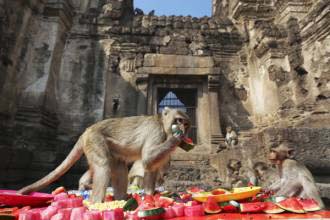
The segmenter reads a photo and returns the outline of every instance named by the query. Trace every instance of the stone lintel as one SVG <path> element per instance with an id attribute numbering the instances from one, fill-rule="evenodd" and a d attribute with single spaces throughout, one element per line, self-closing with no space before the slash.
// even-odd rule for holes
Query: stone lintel
<path id="1" fill-rule="evenodd" d="M 156 67 L 177 68 L 210 68 L 214 66 L 214 62 L 212 57 L 207 56 L 203 57 L 196 56 L 176 55 L 154 54 L 146 54 L 144 57 L 144 67 Z"/>
<path id="2" fill-rule="evenodd" d="M 185 68 L 167 67 L 142 67 L 138 69 L 138 73 L 140 74 L 143 73 L 159 75 L 207 75 L 211 74 L 216 73 L 217 68 L 203 67 L 205 68 Z"/>
<path id="3" fill-rule="evenodd" d="M 259 3 L 243 0 L 239 0 L 235 5 L 231 13 L 233 18 L 237 20 L 240 18 L 256 19 L 257 18 L 269 18 L 273 16 L 273 8 L 270 2 L 269 1 L 264 3 Z"/>
<path id="4" fill-rule="evenodd" d="M 278 1 L 276 6 L 277 8 L 278 14 L 275 18 L 276 23 L 285 24 L 287 24 L 286 23 L 290 17 L 294 17 L 300 20 L 302 18 L 307 14 L 309 10 L 312 5 L 312 1 L 310 0 L 302 0 L 298 1 L 294 0 L 288 0 L 284 1 Z"/>
<path id="5" fill-rule="evenodd" d="M 70 2 L 71 1 L 63 0 L 48 0 L 45 6 L 44 11 L 44 16 L 51 17 L 60 17 L 63 22 L 67 28 L 71 27 L 72 21 L 74 14 L 74 9 Z"/>

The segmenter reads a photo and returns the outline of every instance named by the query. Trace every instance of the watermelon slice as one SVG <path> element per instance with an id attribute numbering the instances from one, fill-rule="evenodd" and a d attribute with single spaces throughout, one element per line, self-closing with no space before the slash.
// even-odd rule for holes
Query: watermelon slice
<path id="1" fill-rule="evenodd" d="M 194 147 L 194 145 L 192 139 L 185 137 L 183 137 L 181 142 L 179 146 L 179 147 L 188 152 L 189 151 L 193 149 Z"/>
<path id="2" fill-rule="evenodd" d="M 279 207 L 285 210 L 296 213 L 305 213 L 305 210 L 304 210 L 302 205 L 300 204 L 298 199 L 293 197 L 294 198 L 288 198 L 280 202 L 276 203 Z"/>
<path id="3" fill-rule="evenodd" d="M 146 218 L 151 219 L 148 217 L 150 217 L 154 218 L 159 217 L 165 212 L 164 208 L 152 208 L 150 209 L 139 210 L 138 213 L 138 217 L 142 218 Z"/>
<path id="4" fill-rule="evenodd" d="M 166 208 L 172 205 L 173 205 L 174 201 L 174 199 L 166 197 L 163 197 L 161 196 L 157 198 L 153 198 L 155 199 L 155 206 L 157 207 L 161 207 Z"/>
<path id="5" fill-rule="evenodd" d="M 305 199 L 301 198 L 299 199 L 298 200 L 298 201 L 302 206 L 305 211 L 309 212 L 313 211 L 317 211 L 321 210 L 321 208 L 318 203 L 318 202 L 311 198 L 309 199 Z"/>
<path id="6" fill-rule="evenodd" d="M 198 187 L 194 186 L 187 188 L 186 191 L 191 194 L 197 193 L 204 192 L 204 190 Z"/>
<path id="7" fill-rule="evenodd" d="M 266 205 L 264 202 L 255 202 L 253 203 L 240 203 L 240 208 L 241 212 L 250 212 L 248 213 L 255 212 L 261 212 L 265 209 Z"/>
<path id="8" fill-rule="evenodd" d="M 220 188 L 219 189 L 215 189 L 211 191 L 211 194 L 214 195 L 219 195 L 228 193 L 228 191 Z"/>
<path id="9" fill-rule="evenodd" d="M 281 208 L 275 204 L 271 202 L 265 202 L 265 209 L 263 210 L 265 213 L 272 214 L 276 214 L 284 212 L 285 210 Z"/>
<path id="10" fill-rule="evenodd" d="M 222 212 L 221 211 L 221 208 L 213 197 L 208 197 L 207 201 L 204 204 L 203 202 L 204 211 L 209 214 L 213 214 Z"/>
<path id="11" fill-rule="evenodd" d="M 131 198 L 125 203 L 124 208 L 123 206 L 124 211 L 132 211 L 134 210 L 138 207 L 138 203 L 136 199 L 132 198 Z"/>

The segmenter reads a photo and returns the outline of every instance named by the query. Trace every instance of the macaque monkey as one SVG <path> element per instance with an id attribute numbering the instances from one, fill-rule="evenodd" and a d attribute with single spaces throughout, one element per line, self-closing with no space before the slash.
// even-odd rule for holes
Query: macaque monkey
<path id="1" fill-rule="evenodd" d="M 135 161 L 129 172 L 128 177 L 129 183 L 133 186 L 138 186 L 139 188 L 143 188 L 143 181 L 145 170 L 144 168 L 141 160 Z M 169 163 L 166 163 L 158 172 L 158 174 L 156 180 L 156 186 L 159 186 L 163 184 L 164 182 L 164 176 L 166 171 L 169 167 Z"/>
<path id="2" fill-rule="evenodd" d="M 255 174 L 254 170 L 248 167 L 241 167 L 239 171 L 239 174 L 241 186 L 240 187 L 246 186 L 250 185 L 250 184 L 255 186 L 258 183 L 256 174 Z"/>
<path id="3" fill-rule="evenodd" d="M 230 159 L 227 164 L 226 168 L 227 172 L 226 181 L 226 185 L 230 185 L 227 187 L 230 188 L 238 181 L 239 181 L 239 171 L 241 167 L 241 162 L 235 159 Z"/>
<path id="4" fill-rule="evenodd" d="M 248 167 L 242 167 L 241 162 L 235 159 L 230 159 L 227 164 L 227 177 L 226 184 L 231 186 L 228 188 L 237 187 L 242 187 L 247 186 L 250 184 L 256 185 L 257 183 L 257 178 L 255 173 L 254 170 Z"/>
<path id="5" fill-rule="evenodd" d="M 281 143 L 277 148 L 272 148 L 269 155 L 269 159 L 272 163 L 276 165 L 278 169 L 280 177 L 280 181 L 270 187 L 270 189 L 274 191 L 276 196 L 281 196 L 292 197 L 292 196 L 304 198 L 311 198 L 318 202 L 321 208 L 325 207 L 324 206 L 318 190 L 313 177 L 310 171 L 302 164 L 293 159 L 291 159 L 293 150 L 288 143 Z"/>
<path id="6" fill-rule="evenodd" d="M 145 170 L 143 166 L 142 160 L 138 160 L 133 163 L 133 164 L 129 171 L 128 176 L 128 182 L 130 185 L 137 186 L 140 188 L 143 188 L 143 182 L 144 174 Z M 79 190 L 88 190 L 92 188 L 92 172 L 91 170 L 87 170 L 80 179 L 79 182 Z M 168 166 L 165 165 L 162 169 L 158 171 L 158 177 L 157 175 L 156 185 L 160 185 L 164 182 L 163 178 L 164 174 L 164 168 Z"/>
<path id="7" fill-rule="evenodd" d="M 127 195 L 128 175 L 127 163 L 131 163 L 140 159 L 145 170 L 144 177 L 144 189 L 147 194 L 153 194 L 155 189 L 156 180 L 158 172 L 169 160 L 171 154 L 182 141 L 182 135 L 178 134 L 172 134 L 171 125 L 178 124 L 184 136 L 186 135 L 191 125 L 189 117 L 183 112 L 176 109 L 165 108 L 161 114 L 150 116 L 139 116 L 109 119 L 101 121 L 91 126 L 82 134 L 73 148 L 65 160 L 52 172 L 40 180 L 19 190 L 18 193 L 26 194 L 30 192 L 39 190 L 54 182 L 70 169 L 84 153 L 89 165 L 89 170 L 82 176 L 87 179 L 92 175 L 92 193 L 90 198 L 91 202 L 103 202 L 107 188 L 111 178 L 111 184 L 114 190 L 114 197 L 118 200 L 125 199 Z"/>
<path id="8" fill-rule="evenodd" d="M 225 141 L 228 146 L 233 146 L 238 144 L 238 136 L 236 132 L 235 132 L 231 126 L 228 126 L 226 129 L 226 134 Z"/>
<path id="9" fill-rule="evenodd" d="M 267 189 L 272 185 L 277 183 L 280 179 L 280 178 L 276 170 L 265 163 L 263 162 L 258 162 L 254 164 L 253 168 L 257 177 L 258 181 L 259 184 L 262 188 Z"/>

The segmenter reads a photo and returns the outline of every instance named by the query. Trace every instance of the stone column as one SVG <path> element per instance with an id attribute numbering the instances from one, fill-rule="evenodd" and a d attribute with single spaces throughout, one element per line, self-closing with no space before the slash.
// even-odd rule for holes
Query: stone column
<path id="1" fill-rule="evenodd" d="M 15 128 L 14 126 L 15 135 L 13 144 L 16 148 L 28 150 L 32 157 L 29 166 L 20 168 L 24 171 L 25 181 L 30 182 L 44 175 L 57 164 L 56 148 L 57 150 L 57 129 L 59 122 L 57 116 L 56 83 L 57 83 L 67 33 L 71 26 L 71 20 L 73 15 L 71 5 L 65 0 L 50 0 L 46 3 L 43 16 L 37 19 L 37 28 L 35 27 L 32 40 L 29 45 L 28 53 L 29 59 L 26 69 L 22 70 L 21 77 L 18 83 L 21 93 L 18 99 L 18 104 L 15 119 Z M 8 169 L 8 175 L 10 176 L 18 171 Z M 26 184 L 21 179 L 18 184 Z M 18 156 L 15 160 L 19 160 Z"/>
<path id="2" fill-rule="evenodd" d="M 209 104 L 210 132 L 210 138 L 211 150 L 213 151 L 218 147 L 221 142 L 223 142 L 223 136 L 221 132 L 220 120 L 219 103 L 219 96 L 218 91 L 220 91 L 219 86 L 220 88 L 220 76 L 215 74 L 212 74 L 208 75 L 208 100 Z"/>
<path id="3" fill-rule="evenodd" d="M 144 115 L 148 113 L 148 107 L 147 109 L 148 104 L 147 101 L 148 85 L 148 81 L 149 77 L 148 74 L 137 74 L 136 84 L 139 91 L 138 97 L 137 108 L 137 115 Z"/>

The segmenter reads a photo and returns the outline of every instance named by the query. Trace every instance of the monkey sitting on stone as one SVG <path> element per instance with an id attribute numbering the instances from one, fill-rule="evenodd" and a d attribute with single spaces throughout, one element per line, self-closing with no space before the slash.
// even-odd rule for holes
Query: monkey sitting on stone
<path id="1" fill-rule="evenodd" d="M 241 162 L 238 160 L 234 159 L 230 159 L 227 164 L 227 172 L 226 187 L 228 188 L 237 187 L 241 187 L 249 185 L 249 184 L 256 185 L 257 181 L 256 175 L 255 174 L 253 170 L 247 167 L 242 167 Z"/>
<path id="2" fill-rule="evenodd" d="M 296 197 L 307 198 L 311 198 L 318 202 L 321 208 L 325 207 L 321 198 L 313 177 L 310 171 L 306 167 L 306 166 L 298 162 L 292 158 L 292 154 L 293 150 L 287 142 L 284 142 L 277 147 L 271 149 L 269 156 L 270 161 L 277 166 L 280 177 L 280 181 L 277 182 L 271 186 L 270 185 L 270 190 L 274 191 L 276 196 Z"/>
<path id="3" fill-rule="evenodd" d="M 279 180 L 280 182 L 280 178 L 276 170 L 265 163 L 263 162 L 258 162 L 254 164 L 253 169 L 255 172 L 256 176 L 258 180 L 258 183 L 262 188 L 267 189 L 273 184 L 276 184 Z"/>
<path id="4" fill-rule="evenodd" d="M 231 126 L 228 126 L 226 129 L 226 134 L 225 141 L 228 147 L 233 146 L 238 144 L 238 136 L 236 132 L 235 132 Z"/>
<path id="5" fill-rule="evenodd" d="M 147 194 L 153 194 L 154 192 L 158 171 L 169 161 L 170 155 L 182 141 L 183 136 L 187 134 L 191 125 L 189 117 L 183 112 L 176 109 L 165 108 L 161 114 L 149 116 L 140 116 L 108 119 L 99 122 L 91 126 L 82 134 L 73 148 L 65 160 L 52 172 L 40 180 L 19 190 L 18 193 L 26 194 L 33 191 L 37 191 L 45 187 L 58 179 L 70 169 L 84 153 L 86 156 L 89 166 L 89 170 L 84 174 L 92 176 L 92 193 L 90 199 L 91 202 L 100 202 L 104 201 L 106 190 L 111 178 L 111 182 L 114 192 L 114 196 L 116 200 L 126 199 L 127 195 L 128 175 L 127 163 L 131 163 L 141 159 L 145 170 L 144 177 L 144 189 Z M 171 126 L 175 124 L 179 126 L 183 134 L 172 134 Z"/>

